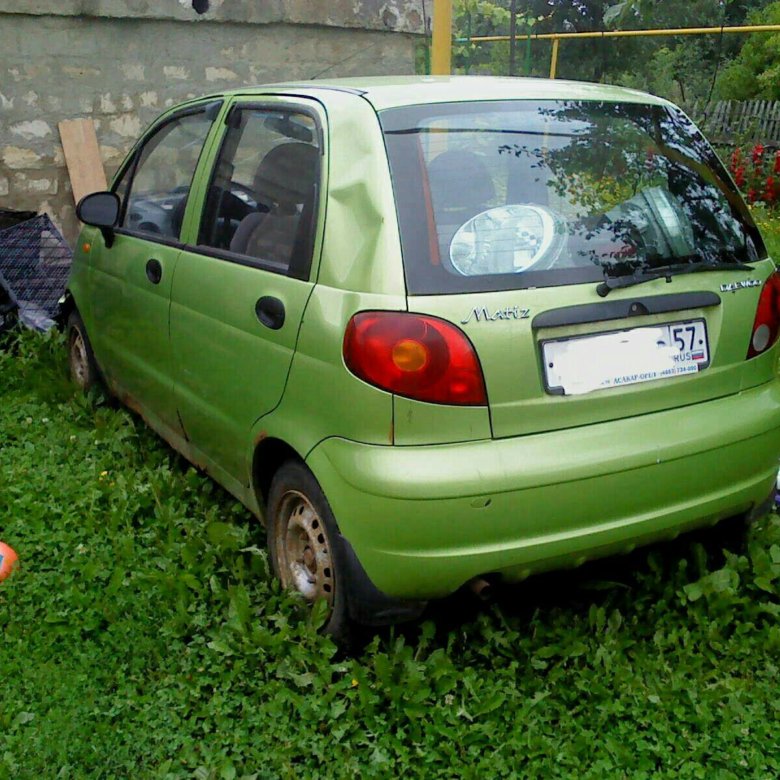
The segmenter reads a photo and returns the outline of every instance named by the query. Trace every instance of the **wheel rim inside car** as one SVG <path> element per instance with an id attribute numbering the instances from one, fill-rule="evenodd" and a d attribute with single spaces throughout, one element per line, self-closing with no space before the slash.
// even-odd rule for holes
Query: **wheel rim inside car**
<path id="1" fill-rule="evenodd" d="M 71 369 L 73 378 L 80 387 L 84 387 L 86 385 L 88 370 L 88 361 L 85 343 L 81 334 L 78 330 L 74 330 L 71 337 Z"/>
<path id="2" fill-rule="evenodd" d="M 332 607 L 335 592 L 332 561 L 324 524 L 309 500 L 302 494 L 296 491 L 290 491 L 283 496 L 280 506 L 276 537 L 280 574 L 283 586 L 298 590 L 307 600 L 313 601 L 323 597 Z"/>

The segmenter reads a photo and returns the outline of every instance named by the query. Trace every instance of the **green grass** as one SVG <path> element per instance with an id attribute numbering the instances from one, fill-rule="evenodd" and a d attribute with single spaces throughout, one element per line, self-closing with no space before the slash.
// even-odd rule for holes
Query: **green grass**
<path id="1" fill-rule="evenodd" d="M 566 574 L 548 575 L 502 593 L 487 607 L 462 594 L 434 607 L 425 622 L 404 629 L 382 630 L 352 657 L 338 653 L 297 599 L 283 594 L 270 578 L 262 531 L 239 505 L 169 450 L 131 414 L 99 398 L 80 398 L 67 383 L 61 338 L 25 336 L 12 353 L 0 351 L 0 538 L 17 549 L 23 566 L 0 587 L 0 778 L 203 778 L 349 777 L 776 778 L 780 773 L 780 521 L 772 516 L 746 534 L 730 526 Z"/>
<path id="2" fill-rule="evenodd" d="M 769 210 L 764 204 L 756 204 L 751 209 L 754 218 L 760 230 L 765 242 L 770 257 L 774 259 L 776 264 L 780 264 L 780 209 Z"/>

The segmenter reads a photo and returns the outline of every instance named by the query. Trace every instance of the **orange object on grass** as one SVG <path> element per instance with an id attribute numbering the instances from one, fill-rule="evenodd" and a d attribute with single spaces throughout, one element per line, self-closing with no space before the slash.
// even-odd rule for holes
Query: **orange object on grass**
<path id="1" fill-rule="evenodd" d="M 0 582 L 4 580 L 12 573 L 18 562 L 18 556 L 14 550 L 8 545 L 0 541 Z"/>

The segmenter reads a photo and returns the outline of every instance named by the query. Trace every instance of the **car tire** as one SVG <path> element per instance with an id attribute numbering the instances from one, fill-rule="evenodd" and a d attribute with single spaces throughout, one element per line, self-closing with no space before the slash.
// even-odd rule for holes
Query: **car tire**
<path id="1" fill-rule="evenodd" d="M 67 326 L 68 352 L 68 362 L 71 379 L 82 391 L 87 392 L 100 383 L 100 375 L 91 345 L 83 322 L 77 311 L 73 310 L 69 316 Z"/>
<path id="2" fill-rule="evenodd" d="M 309 603 L 323 598 L 329 606 L 329 614 L 323 630 L 341 644 L 348 644 L 351 638 L 351 622 L 349 618 L 349 592 L 344 553 L 340 543 L 341 536 L 329 505 L 314 475 L 300 460 L 288 460 L 276 471 L 271 484 L 267 505 L 267 539 L 272 566 L 283 587 L 298 591 Z"/>

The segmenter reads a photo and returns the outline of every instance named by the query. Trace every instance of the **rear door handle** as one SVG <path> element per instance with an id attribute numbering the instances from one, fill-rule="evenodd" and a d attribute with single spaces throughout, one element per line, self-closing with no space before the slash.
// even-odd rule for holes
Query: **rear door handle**
<path id="1" fill-rule="evenodd" d="M 285 308 L 283 302 L 278 298 L 271 296 L 263 296 L 257 302 L 255 308 L 257 318 L 263 325 L 273 330 L 281 329 L 285 321 Z"/>
<path id="2" fill-rule="evenodd" d="M 153 284 L 159 284 L 162 278 L 163 272 L 161 263 L 155 258 L 148 259 L 146 266 L 146 275 L 149 281 Z"/>

